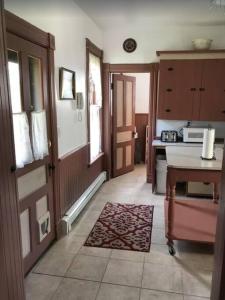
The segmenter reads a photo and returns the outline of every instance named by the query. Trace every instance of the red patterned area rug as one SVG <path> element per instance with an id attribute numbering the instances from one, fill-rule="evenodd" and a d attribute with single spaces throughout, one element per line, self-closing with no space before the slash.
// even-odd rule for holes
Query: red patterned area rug
<path id="1" fill-rule="evenodd" d="M 108 248 L 124 250 L 128 250 L 148 252 L 150 250 L 151 238 L 153 215 L 154 206 L 144 205 L 125 204 L 115 203 L 110 203 L 108 202 L 105 206 L 87 239 L 83 246 Z"/>

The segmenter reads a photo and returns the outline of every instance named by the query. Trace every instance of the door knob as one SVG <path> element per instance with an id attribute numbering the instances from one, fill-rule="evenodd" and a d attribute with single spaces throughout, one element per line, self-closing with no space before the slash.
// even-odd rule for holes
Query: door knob
<path id="1" fill-rule="evenodd" d="M 55 169 L 55 165 L 53 164 L 49 164 L 48 166 L 50 170 L 54 170 Z"/>
<path id="2" fill-rule="evenodd" d="M 14 165 L 12 165 L 10 169 L 12 174 L 13 173 L 16 171 L 16 166 Z"/>

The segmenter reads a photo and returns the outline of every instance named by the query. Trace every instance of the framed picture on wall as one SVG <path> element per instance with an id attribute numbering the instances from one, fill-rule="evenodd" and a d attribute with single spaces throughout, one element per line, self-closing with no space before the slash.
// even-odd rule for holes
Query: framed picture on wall
<path id="1" fill-rule="evenodd" d="M 63 100 L 75 100 L 76 92 L 76 75 L 74 71 L 61 67 L 59 70 L 59 89 L 60 99 Z"/>

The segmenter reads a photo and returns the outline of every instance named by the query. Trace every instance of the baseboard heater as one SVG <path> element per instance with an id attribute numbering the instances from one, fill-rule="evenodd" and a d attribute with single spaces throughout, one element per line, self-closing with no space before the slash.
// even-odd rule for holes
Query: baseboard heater
<path id="1" fill-rule="evenodd" d="M 74 204 L 66 213 L 64 217 L 62 219 L 62 224 L 61 222 L 62 228 L 62 233 L 64 234 L 68 234 L 71 230 L 71 226 L 72 224 L 79 215 L 83 209 L 91 199 L 93 196 L 104 182 L 105 180 L 106 182 L 106 172 L 102 172 L 94 181 L 88 188 Z"/>

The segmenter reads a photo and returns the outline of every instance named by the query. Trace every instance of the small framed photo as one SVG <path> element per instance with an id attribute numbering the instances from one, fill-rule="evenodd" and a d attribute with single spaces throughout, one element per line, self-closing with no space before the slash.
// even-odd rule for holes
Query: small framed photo
<path id="1" fill-rule="evenodd" d="M 74 71 L 69 70 L 65 68 L 60 68 L 59 71 L 59 85 L 60 99 L 63 100 L 75 100 L 76 98 L 76 75 Z"/>

